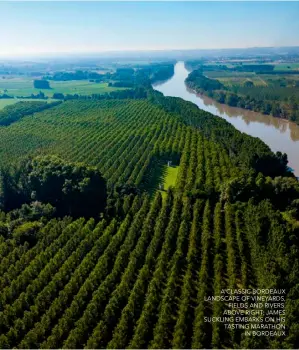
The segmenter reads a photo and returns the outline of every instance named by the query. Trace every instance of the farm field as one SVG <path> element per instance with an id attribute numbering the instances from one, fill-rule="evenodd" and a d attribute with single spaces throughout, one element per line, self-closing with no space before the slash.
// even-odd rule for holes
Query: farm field
<path id="1" fill-rule="evenodd" d="M 166 174 L 165 177 L 164 182 L 164 186 L 165 190 L 168 190 L 169 187 L 175 187 L 177 176 L 178 176 L 179 168 L 178 166 L 167 166 Z"/>
<path id="2" fill-rule="evenodd" d="M 35 150 L 45 154 L 50 152 L 70 161 L 77 161 L 98 166 L 108 181 L 108 185 L 117 182 L 148 186 L 150 180 L 147 176 L 149 167 L 157 155 L 161 158 L 165 157 L 165 165 L 167 161 L 167 157 L 174 158 L 183 151 L 185 137 L 191 137 L 191 131 L 181 123 L 179 119 L 172 118 L 166 113 L 146 101 L 120 100 L 105 101 L 94 101 L 96 102 L 73 101 L 64 102 L 60 105 L 24 118 L 8 127 L 0 127 L 0 155 L 3 163 L 10 163 L 24 157 L 28 152 L 34 154 Z M 170 167 L 171 171 L 166 173 L 165 182 L 166 187 L 174 183 L 178 168 Z M 196 132 L 193 137 L 201 137 Z"/>
<path id="3" fill-rule="evenodd" d="M 0 348 L 48 349 L 93 348 L 231 348 L 285 347 L 293 342 L 292 320 L 298 314 L 291 295 L 296 292 L 296 243 L 297 223 L 294 209 L 299 191 L 297 179 L 287 176 L 282 155 L 275 155 L 260 140 L 241 133 L 223 120 L 200 110 L 196 106 L 181 99 L 169 98 L 150 90 L 146 98 L 60 101 L 48 106 L 39 102 L 24 102 L 14 107 L 15 120 L 0 127 L 0 149 L 1 167 L 8 169 L 17 169 L 19 162 L 32 158 L 31 164 L 21 167 L 22 175 L 11 189 L 5 172 L 1 180 L 6 186 L 1 194 L 1 204 L 7 207 L 16 187 L 18 199 L 26 185 L 26 171 L 30 171 L 28 187 L 34 185 L 40 170 L 43 182 L 50 176 L 50 199 L 54 188 L 53 184 L 56 174 L 65 174 L 73 163 L 72 178 L 66 180 L 65 195 L 74 189 L 75 195 L 90 180 L 87 176 L 77 185 L 75 176 L 82 167 L 94 167 L 104 176 L 107 195 L 107 205 L 101 214 L 94 217 L 57 216 L 36 200 L 8 212 L 0 212 L 1 231 L 10 228 L 12 232 L 8 237 L 0 236 Z M 227 305 L 224 301 L 214 303 L 204 300 L 207 295 L 220 295 L 222 289 L 278 287 L 288 281 L 290 288 L 286 301 L 290 317 L 286 321 L 290 330 L 286 337 L 259 337 L 258 344 L 252 337 L 244 337 L 243 330 L 230 331 L 221 323 L 204 322 L 204 317 L 221 317 Z M 34 162 L 54 155 L 55 172 Z M 38 188 L 28 191 L 30 197 L 40 195 Z M 165 191 L 158 190 L 162 180 Z M 174 166 L 166 166 L 170 160 Z M 57 205 L 56 198 L 50 204 Z"/>
<path id="4" fill-rule="evenodd" d="M 54 1 L 50 3 L 0 1 L 2 36 L 0 54 L 0 349 L 70 350 L 75 349 L 195 349 L 299 349 L 299 63 L 298 24 L 299 2 L 268 2 L 250 1 L 233 4 L 228 1 L 211 4 L 194 1 L 151 1 L 81 1 L 74 3 Z"/>
<path id="5" fill-rule="evenodd" d="M 238 72 L 232 71 L 218 70 L 214 69 L 216 70 L 208 71 L 204 71 L 204 74 L 210 78 L 224 78 L 222 79 L 228 78 L 226 79 L 233 78 L 245 78 L 254 77 L 255 75 L 255 73 L 249 72 Z"/>
<path id="6" fill-rule="evenodd" d="M 268 84 L 267 80 L 269 79 L 273 79 L 273 76 L 271 76 L 259 75 L 253 72 L 244 72 L 226 71 L 216 70 L 214 71 L 204 71 L 204 73 L 208 78 L 215 79 L 219 81 L 225 85 L 226 87 L 239 86 L 243 86 L 246 81 L 251 81 L 253 82 L 255 86 L 267 86 Z"/>
<path id="7" fill-rule="evenodd" d="M 261 283 L 269 283 L 271 276 L 259 273 L 262 261 L 255 250 L 259 248 L 252 243 L 255 233 L 252 227 L 261 227 L 263 220 L 269 220 L 273 226 L 278 224 L 280 217 L 266 205 L 255 207 L 249 204 L 240 212 L 230 204 L 214 203 L 208 200 L 198 199 L 193 202 L 190 198 L 182 199 L 169 193 L 163 203 L 159 191 L 150 202 L 148 197 L 134 199 L 123 220 L 107 222 L 103 220 L 96 224 L 93 220 L 52 220 L 41 230 L 46 239 L 40 240 L 36 246 L 30 249 L 27 245 L 17 246 L 12 242 L 2 242 L 1 248 L 4 252 L 8 245 L 13 246 L 13 254 L 9 252 L 0 269 L 5 272 L 0 281 L 2 289 L 1 296 L 1 347 L 8 346 L 22 348 L 128 348 L 200 348 L 212 346 L 219 348 L 223 341 L 232 345 L 240 335 L 240 330 L 233 334 L 227 331 L 221 323 L 205 323 L 202 318 L 212 313 L 215 317 L 223 315 L 224 302 L 215 303 L 213 307 L 203 299 L 208 292 L 219 296 L 221 288 L 246 288 L 254 285 L 256 277 Z M 248 338 L 241 340 L 241 346 L 247 348 L 255 345 Z M 228 275 L 229 279 L 222 279 L 221 275 Z M 10 261 L 14 268 L 8 267 Z M 255 259 L 255 265 L 250 264 Z"/>
<path id="8" fill-rule="evenodd" d="M 167 192 L 169 188 L 174 188 L 176 183 L 177 178 L 179 169 L 179 166 L 173 166 L 175 165 L 169 166 L 163 165 L 162 177 L 161 180 L 162 180 L 159 185 L 159 188 L 162 184 L 163 188 L 164 189 L 159 190 L 164 200 L 167 196 Z M 156 188 L 154 188 L 152 192 L 156 193 Z"/>
<path id="9" fill-rule="evenodd" d="M 223 77 L 216 77 L 216 75 L 214 75 L 215 79 L 219 80 L 219 81 L 225 85 L 225 86 L 230 87 L 235 86 L 233 85 L 243 86 L 246 81 L 251 81 L 253 82 L 255 86 L 267 86 L 267 82 L 264 77 L 253 75 L 248 74 L 248 75 L 239 76 Z"/>
<path id="10" fill-rule="evenodd" d="M 299 70 L 299 63 L 277 63 L 279 64 L 275 64 L 275 66 L 274 70 Z"/>
<path id="11" fill-rule="evenodd" d="M 17 103 L 21 101 L 29 101 L 27 102 L 34 101 L 40 101 L 50 103 L 57 100 L 50 98 L 46 99 L 48 100 L 42 99 L 19 99 L 15 98 L 13 99 L 0 99 L 0 110 L 7 106 Z"/>
<path id="12" fill-rule="evenodd" d="M 299 102 L 299 75 L 287 73 L 287 69 L 295 70 L 296 64 L 289 66 L 282 65 L 283 69 L 279 69 L 280 65 L 274 67 L 278 67 L 277 72 L 273 69 L 274 65 L 265 69 L 266 64 L 258 64 L 242 65 L 238 66 L 238 70 L 227 70 L 221 65 L 212 65 L 212 70 L 207 69 L 207 65 L 199 66 L 201 65 L 191 61 L 184 64 L 190 70 L 194 69 L 189 75 L 186 80 L 189 88 L 206 95 L 214 99 L 218 102 L 227 104 L 228 106 L 243 108 L 266 114 L 270 114 L 276 117 L 290 120 L 299 124 L 299 115 L 297 106 Z"/>
<path id="13" fill-rule="evenodd" d="M 35 89 L 33 86 L 33 79 L 27 78 L 15 78 L 9 79 L 0 79 L 0 93 L 4 93 L 5 89 L 6 91 L 5 93 L 11 96 L 29 96 L 32 94 L 38 94 L 41 90 L 47 97 L 52 97 L 54 93 L 73 94 L 89 95 L 92 94 L 100 94 L 117 90 L 122 89 L 122 88 L 109 87 L 107 83 L 96 83 L 82 80 L 78 81 L 50 81 L 50 85 L 51 89 Z"/>
<path id="14" fill-rule="evenodd" d="M 279 71 L 284 70 L 298 70 L 299 68 L 299 63 L 288 62 L 282 63 L 278 62 L 264 63 L 257 62 L 253 60 L 254 61 L 246 60 L 237 60 L 234 62 L 209 62 L 209 61 L 204 64 L 207 66 L 211 66 L 217 68 L 217 66 L 222 65 L 226 66 L 228 68 L 233 68 L 239 65 L 240 65 L 240 63 L 244 64 L 257 65 L 255 66 L 261 65 L 265 65 L 265 66 L 269 65 L 273 65 L 275 70 Z"/>
<path id="15" fill-rule="evenodd" d="M 5 107 L 9 105 L 13 104 L 17 102 L 17 100 L 13 99 L 0 99 L 0 110 Z"/>
<path id="16" fill-rule="evenodd" d="M 234 201 L 229 182 L 246 178 L 246 172 L 237 166 L 219 142 L 209 140 L 194 126 L 188 126 L 179 115 L 169 113 L 146 100 L 68 101 L 21 119 L 5 127 L 0 127 L 0 157 L 7 162 L 22 159 L 29 154 L 55 154 L 68 161 L 78 161 L 97 166 L 103 174 L 109 190 L 124 184 L 144 190 L 139 195 L 127 194 L 118 198 L 113 209 L 113 216 L 104 215 L 101 220 L 78 218 L 51 219 L 38 229 L 40 238 L 34 246 L 11 239 L 0 239 L 0 247 L 3 258 L 0 265 L 0 324 L 1 330 L 0 347 L 37 348 L 195 348 L 223 347 L 223 342 L 231 347 L 237 342 L 238 347 L 256 347 L 251 338 L 243 338 L 241 329 L 232 334 L 219 323 L 205 323 L 203 317 L 220 317 L 225 307 L 224 301 L 212 305 L 204 300 L 205 295 L 219 295 L 221 288 L 249 288 L 265 285 L 278 286 L 277 272 L 272 271 L 270 265 L 279 263 L 284 272 L 293 256 L 283 244 L 287 235 L 287 224 L 273 206 L 267 200 L 256 203 L 245 200 L 242 204 Z M 164 188 L 174 187 L 161 195 L 160 190 L 150 197 L 147 190 L 153 186 L 152 169 L 164 162 Z M 271 242 L 258 242 L 256 235 L 264 226 L 267 221 L 270 231 L 282 245 L 279 253 Z M 179 161 L 179 166 L 168 167 L 166 162 L 170 160 Z M 271 347 L 271 339 L 264 337 L 259 340 Z M 196 120 L 206 118 L 199 111 Z"/>

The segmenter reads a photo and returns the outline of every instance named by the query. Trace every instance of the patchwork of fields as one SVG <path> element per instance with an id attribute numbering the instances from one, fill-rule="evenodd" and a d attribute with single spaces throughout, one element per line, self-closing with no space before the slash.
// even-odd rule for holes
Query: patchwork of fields
<path id="1" fill-rule="evenodd" d="M 66 101 L 30 115 L 19 115 L 7 125 L 0 127 L 0 151 L 1 165 L 8 168 L 29 156 L 52 154 L 73 162 L 75 174 L 77 161 L 98 167 L 106 180 L 108 196 L 106 210 L 95 218 L 46 218 L 37 212 L 28 220 L 29 204 L 8 213 L 0 212 L 2 230 L 13 230 L 7 237 L 0 236 L 0 348 L 87 348 L 226 348 L 289 347 L 296 331 L 291 327 L 297 311 L 294 305 L 296 286 L 296 224 L 289 207 L 299 191 L 295 178 L 284 176 L 281 155 L 274 156 L 260 140 L 240 133 L 223 120 L 201 111 L 194 104 L 152 93 L 151 99 L 131 99 L 78 100 Z M 289 332 L 286 337 L 259 337 L 257 342 L 255 338 L 245 337 L 242 330 L 231 331 L 222 324 L 205 322 L 205 317 L 222 317 L 227 305 L 222 301 L 213 303 L 205 301 L 205 295 L 220 295 L 222 289 L 278 287 L 289 282 L 290 290 L 285 303 L 289 313 L 287 321 Z M 263 175 L 261 171 L 271 171 L 271 167 L 282 176 L 273 179 Z M 36 243 L 19 238 L 36 233 Z M 20 109 L 26 110 L 26 105 L 20 103 Z M 64 169 L 62 160 L 60 172 Z M 258 173 L 252 167 L 257 165 Z"/>
<path id="2" fill-rule="evenodd" d="M 299 102 L 299 72 L 297 63 L 274 64 L 266 64 L 239 62 L 232 65 L 228 63 L 222 62 L 218 64 L 203 64 L 199 61 L 191 61 L 184 64 L 191 72 L 186 80 L 188 87 L 196 91 L 204 94 L 214 99 L 218 102 L 226 104 L 233 107 L 237 107 L 272 115 L 276 117 L 290 120 L 298 124 L 299 120 L 298 104 Z"/>
<path id="3" fill-rule="evenodd" d="M 109 87 L 107 83 L 101 83 L 89 82 L 88 80 L 70 81 L 50 81 L 50 85 L 51 89 L 46 89 L 40 90 L 33 87 L 33 79 L 28 78 L 24 77 L 25 78 L 5 78 L 7 79 L 0 78 L 0 94 L 4 93 L 4 92 L 10 96 L 29 96 L 32 94 L 37 94 L 41 91 L 48 97 L 52 97 L 54 93 L 73 94 L 87 95 L 94 94 L 100 94 L 117 90 L 122 88 Z"/>

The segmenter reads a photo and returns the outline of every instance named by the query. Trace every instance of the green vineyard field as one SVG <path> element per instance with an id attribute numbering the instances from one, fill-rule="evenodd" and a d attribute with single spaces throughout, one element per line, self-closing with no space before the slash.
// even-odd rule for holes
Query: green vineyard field
<path id="1" fill-rule="evenodd" d="M 20 117 L 9 125 L 0 127 L 0 158 L 3 166 L 13 166 L 25 157 L 46 154 L 56 155 L 67 161 L 78 162 L 98 167 L 106 180 L 109 196 L 117 186 L 127 186 L 138 189 L 137 193 L 126 193 L 113 202 L 113 215 L 104 212 L 101 218 L 56 218 L 38 221 L 37 242 L 33 245 L 0 236 L 0 348 L 67 348 L 281 348 L 295 347 L 298 341 L 298 243 L 298 226 L 290 211 L 299 192 L 297 180 L 284 172 L 280 155 L 274 155 L 261 141 L 239 133 L 227 123 L 180 100 L 153 96 L 148 99 L 67 101 L 38 112 Z M 283 286 L 288 290 L 286 301 L 286 316 L 287 335 L 283 337 L 245 337 L 242 330 L 227 330 L 222 323 L 206 323 L 203 317 L 222 317 L 225 303 L 204 301 L 206 296 L 219 295 L 222 289 L 277 288 Z M 1 222 L 10 222 L 13 214 L 1 212 Z M 165 189 L 158 187 L 162 183 Z"/>
<path id="2" fill-rule="evenodd" d="M 43 238 L 31 250 L 25 245 L 13 247 L 14 241 L 2 242 L 0 248 L 3 255 L 7 253 L 1 262 L 1 292 L 0 296 L 1 316 L 0 347 L 37 348 L 198 348 L 229 346 L 252 347 L 250 343 L 237 332 L 233 334 L 217 323 L 211 325 L 203 322 L 204 316 L 221 316 L 224 303 L 212 304 L 203 300 L 205 295 L 218 295 L 221 288 L 250 288 L 258 286 L 277 286 L 280 277 L 268 266 L 270 261 L 279 263 L 286 252 L 284 239 L 286 232 L 280 217 L 267 203 L 256 207 L 249 203 L 241 211 L 229 204 L 200 199 L 193 201 L 168 193 L 163 203 L 161 195 L 158 191 L 151 202 L 148 196 L 135 199 L 122 221 L 113 220 L 109 223 L 104 220 L 95 225 L 94 220 L 51 220 L 42 230 Z M 270 243 L 260 244 L 258 234 L 265 221 L 272 227 L 271 238 L 281 245 L 280 252 Z M 282 269 L 289 261 L 285 257 Z"/>
<path id="3" fill-rule="evenodd" d="M 186 126 L 179 117 L 175 117 L 144 100 L 139 101 L 127 100 L 105 100 L 103 101 L 71 101 L 30 116 L 25 117 L 17 123 L 13 123 L 7 128 L 0 128 L 0 156 L 3 162 L 10 163 L 38 150 L 39 153 L 49 153 L 58 155 L 68 160 L 81 162 L 98 166 L 109 184 L 124 183 L 139 185 L 148 181 L 156 176 L 149 171 L 152 167 L 152 162 L 164 160 L 162 164 L 167 164 L 167 160 L 177 160 L 183 152 L 181 171 L 186 171 L 186 158 L 191 156 L 194 169 L 190 169 L 190 183 L 194 181 L 192 177 L 197 178 L 197 183 L 206 182 L 204 169 L 196 169 L 197 157 L 205 157 L 207 164 L 217 164 L 217 170 L 215 174 L 211 171 L 211 183 L 217 185 L 223 176 L 224 180 L 234 172 L 227 155 L 220 147 L 207 140 L 203 140 L 199 132 Z M 204 172 L 198 177 L 196 172 Z"/>

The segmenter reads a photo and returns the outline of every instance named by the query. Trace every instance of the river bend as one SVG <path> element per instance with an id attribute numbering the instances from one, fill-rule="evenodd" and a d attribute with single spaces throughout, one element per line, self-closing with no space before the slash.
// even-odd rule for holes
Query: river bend
<path id="1" fill-rule="evenodd" d="M 270 116 L 239 108 L 227 106 L 219 103 L 205 96 L 197 94 L 193 91 L 187 88 L 185 84 L 185 80 L 189 73 L 185 67 L 183 62 L 178 62 L 175 66 L 175 73 L 172 78 L 165 82 L 154 85 L 154 89 L 161 92 L 166 96 L 180 97 L 186 100 L 194 103 L 201 109 L 223 118 L 229 122 L 239 130 L 252 136 L 261 138 L 274 152 L 279 151 L 288 154 L 289 165 L 294 171 L 295 175 L 299 177 L 299 126 L 294 123 Z"/>

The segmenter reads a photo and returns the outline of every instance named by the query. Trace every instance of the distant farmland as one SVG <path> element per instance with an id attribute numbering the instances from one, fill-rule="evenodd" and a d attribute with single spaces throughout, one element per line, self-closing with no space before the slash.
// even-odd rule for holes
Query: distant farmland
<path id="1" fill-rule="evenodd" d="M 81 80 L 79 81 L 50 81 L 51 89 L 43 89 L 42 91 L 47 97 L 52 97 L 54 93 L 73 94 L 85 95 L 94 94 L 100 94 L 117 90 L 122 88 L 110 87 L 109 88 L 108 83 L 99 83 L 91 82 L 87 80 Z M 21 78 L 17 77 L 19 78 L 0 79 L 0 94 L 6 93 L 11 96 L 29 96 L 32 94 L 37 94 L 42 90 L 33 88 L 33 79 L 29 78 Z"/>
<path id="2" fill-rule="evenodd" d="M 5 106 L 13 104 L 17 102 L 17 100 L 13 99 L 0 99 L 0 110 L 4 108 Z"/>

